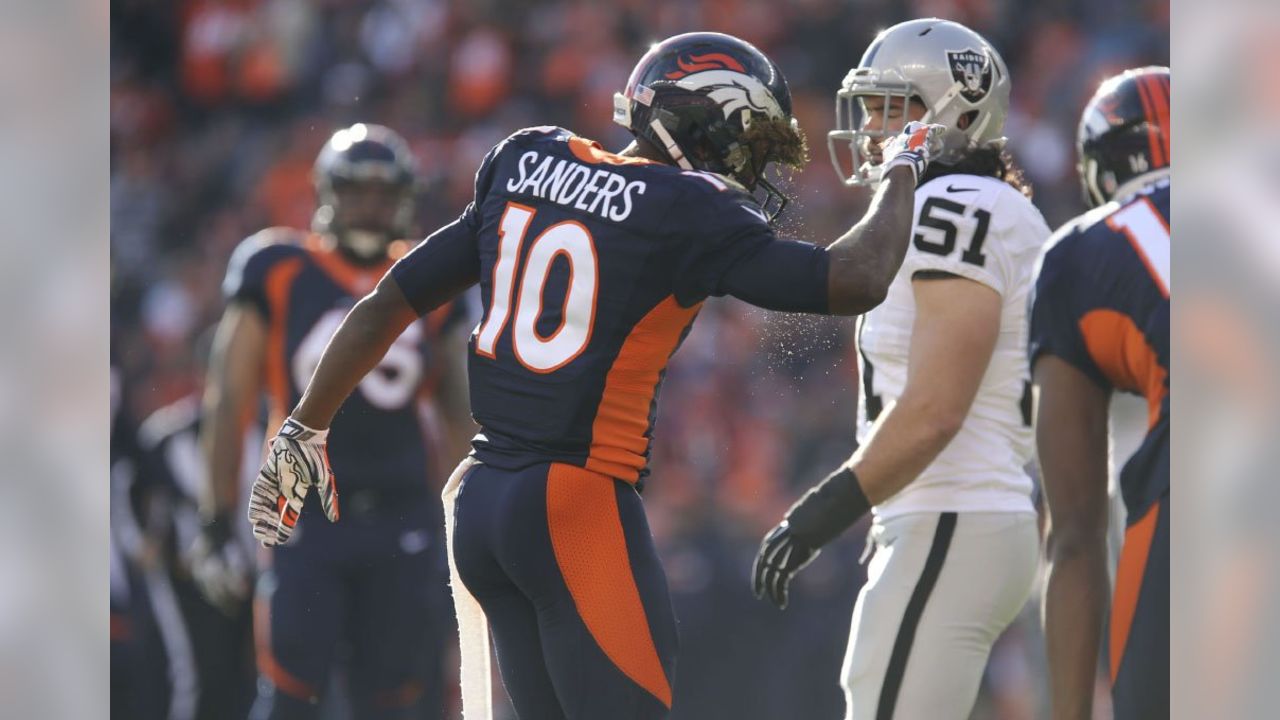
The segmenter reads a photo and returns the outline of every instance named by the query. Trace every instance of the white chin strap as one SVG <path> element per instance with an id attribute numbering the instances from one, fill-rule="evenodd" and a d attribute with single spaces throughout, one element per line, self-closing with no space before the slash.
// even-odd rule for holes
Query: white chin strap
<path id="1" fill-rule="evenodd" d="M 676 163 L 680 167 L 687 170 L 693 170 L 693 167 L 666 128 L 655 118 L 649 124 L 650 127 L 664 144 L 664 147 L 668 154 Z"/>

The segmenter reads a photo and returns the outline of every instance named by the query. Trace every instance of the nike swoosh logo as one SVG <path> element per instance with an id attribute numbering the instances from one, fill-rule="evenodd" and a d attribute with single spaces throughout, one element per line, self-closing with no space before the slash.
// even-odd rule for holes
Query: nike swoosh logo
<path id="1" fill-rule="evenodd" d="M 949 184 L 947 187 L 947 191 L 952 193 L 967 192 L 975 192 L 979 190 L 976 188 L 958 188 Z"/>

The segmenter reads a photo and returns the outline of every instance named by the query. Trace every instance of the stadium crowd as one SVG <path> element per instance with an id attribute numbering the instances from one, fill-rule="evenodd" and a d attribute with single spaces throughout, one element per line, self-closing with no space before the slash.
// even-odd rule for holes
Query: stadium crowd
<path id="1" fill-rule="evenodd" d="M 309 226 L 314 203 L 310 167 L 321 144 L 335 128 L 361 120 L 386 124 L 409 138 L 421 171 L 418 223 L 422 235 L 454 217 L 470 198 L 473 171 L 488 148 L 517 127 L 555 124 L 619 149 L 630 136 L 611 122 L 611 98 L 648 42 L 686 30 L 717 30 L 748 39 L 777 60 L 787 76 L 813 156 L 808 167 L 788 182 L 795 199 L 783 219 L 784 232 L 803 239 L 833 237 L 864 209 L 867 195 L 841 187 L 826 159 L 825 134 L 832 127 L 834 90 L 879 29 L 910 16 L 955 19 L 983 32 L 1004 55 L 1014 79 L 1009 147 L 1034 185 L 1036 202 L 1052 227 L 1083 209 L 1074 164 L 1075 121 L 1100 78 L 1126 67 L 1167 62 L 1168 0 L 794 0 L 723 0 L 507 1 L 499 0 L 121 0 L 112 3 L 111 168 L 113 350 L 131 394 L 123 400 L 138 418 L 199 388 L 199 337 L 223 309 L 219 288 L 229 255 L 240 240 L 266 225 Z M 844 703 L 836 681 L 858 579 L 850 576 L 864 544 L 857 528 L 799 578 L 796 600 L 785 616 L 751 596 L 747 574 L 759 537 L 798 494 L 851 450 L 857 388 L 850 321 L 771 314 L 731 300 L 709 302 L 665 380 L 646 502 L 680 617 L 682 653 L 674 718 L 837 717 Z M 1030 609 L 1027 622 L 1017 624 L 997 647 L 975 717 L 1011 718 L 1043 716 L 1042 652 Z"/>

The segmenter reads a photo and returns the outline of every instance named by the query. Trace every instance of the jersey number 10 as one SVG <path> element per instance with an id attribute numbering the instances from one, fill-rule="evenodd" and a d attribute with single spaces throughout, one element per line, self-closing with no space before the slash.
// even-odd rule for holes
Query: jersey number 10
<path id="1" fill-rule="evenodd" d="M 475 351 L 482 356 L 495 359 L 497 343 L 508 323 L 514 305 L 515 313 L 512 347 L 517 360 L 526 368 L 537 373 L 550 373 L 569 363 L 585 349 L 590 339 L 595 314 L 598 285 L 598 261 L 593 238 L 586 226 L 572 219 L 558 222 L 545 229 L 532 242 L 520 268 L 522 244 L 537 209 L 509 201 L 500 222 L 498 255 L 492 271 L 490 307 L 476 334 Z M 558 327 L 546 337 L 536 327 L 543 312 L 543 295 L 552 267 L 559 256 L 568 262 L 569 278 Z"/>

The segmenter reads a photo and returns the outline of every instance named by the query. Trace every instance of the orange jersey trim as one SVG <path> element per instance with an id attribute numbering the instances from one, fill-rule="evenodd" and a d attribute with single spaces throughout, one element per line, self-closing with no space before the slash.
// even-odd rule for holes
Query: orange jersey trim
<path id="1" fill-rule="evenodd" d="M 607 657 L 629 678 L 671 708 L 672 692 L 650 631 L 647 617 L 632 570 L 612 479 L 604 475 L 561 463 L 553 463 L 548 471 L 546 503 L 548 527 L 556 561 L 584 624 Z"/>
<path id="2" fill-rule="evenodd" d="M 1160 365 L 1156 353 L 1131 318 L 1120 312 L 1108 309 L 1096 309 L 1085 314 L 1079 321 L 1079 326 L 1090 356 L 1108 379 L 1119 388 L 1139 392 L 1147 399 L 1149 414 L 1149 430 L 1158 420 L 1166 391 L 1165 387 L 1168 371 Z"/>
<path id="3" fill-rule="evenodd" d="M 318 236 L 310 235 L 304 243 L 304 247 L 319 268 L 350 295 L 359 299 L 372 291 L 379 281 L 395 262 L 389 257 L 377 264 L 365 267 L 359 266 L 343 258 L 336 249 L 326 246 Z"/>
<path id="4" fill-rule="evenodd" d="M 302 258 L 294 257 L 279 263 L 269 270 L 265 282 L 266 295 L 270 312 L 267 344 L 266 375 L 268 390 L 271 398 L 272 416 L 282 421 L 289 409 L 289 385 L 287 364 L 286 335 L 290 291 L 302 267 Z"/>
<path id="5" fill-rule="evenodd" d="M 1147 563 L 1158 518 L 1160 513 L 1161 503 L 1157 501 L 1142 518 L 1126 529 L 1124 542 L 1117 568 L 1109 643 L 1110 680 L 1114 686 L 1120 668 L 1135 615 Z"/>
<path id="6" fill-rule="evenodd" d="M 605 151 L 599 142 L 575 136 L 568 139 L 568 146 L 576 158 L 584 162 L 595 164 L 602 163 L 616 165 L 640 165 L 657 164 L 653 161 L 641 157 L 623 156 Z"/>
<path id="7" fill-rule="evenodd" d="M 649 444 L 648 437 L 651 407 L 661 375 L 684 333 L 698 314 L 701 303 L 689 308 L 680 307 L 674 296 L 668 296 L 640 320 L 630 331 L 608 373 L 592 427 L 592 440 L 585 468 L 630 482 L 635 482 L 646 463 L 645 453 Z"/>

